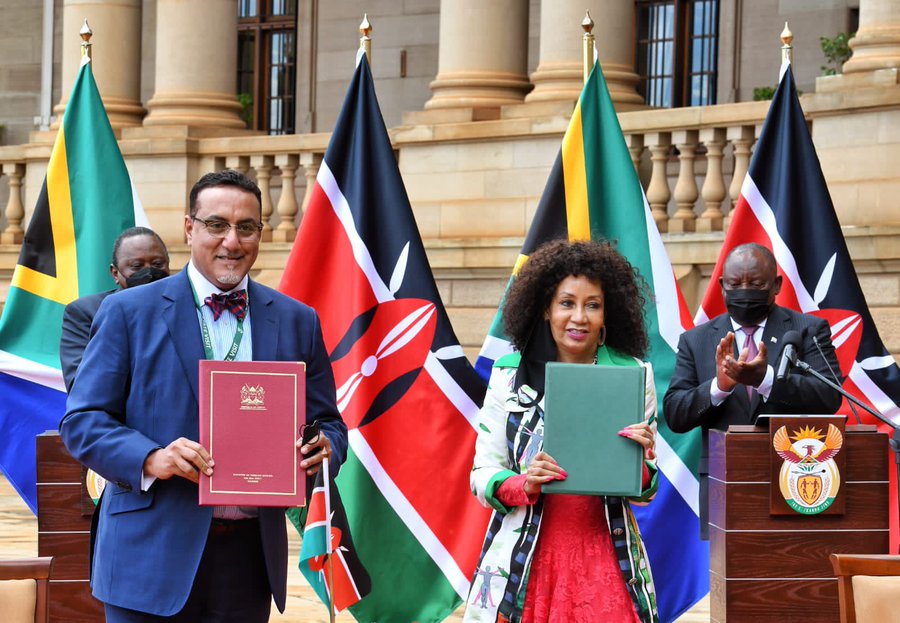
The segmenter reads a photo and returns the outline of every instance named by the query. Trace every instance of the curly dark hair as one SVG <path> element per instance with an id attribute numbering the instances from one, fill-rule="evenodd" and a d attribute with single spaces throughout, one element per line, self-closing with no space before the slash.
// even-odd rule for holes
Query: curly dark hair
<path id="1" fill-rule="evenodd" d="M 556 240 L 543 245 L 533 253 L 521 268 L 508 293 L 502 314 L 505 331 L 516 348 L 521 351 L 525 346 L 536 323 L 542 321 L 544 312 L 548 309 L 558 286 L 567 276 L 583 276 L 600 285 L 603 291 L 606 334 L 605 344 L 623 353 L 639 358 L 645 358 L 649 345 L 644 319 L 647 285 L 636 269 L 608 242 L 570 242 L 566 240 Z"/>

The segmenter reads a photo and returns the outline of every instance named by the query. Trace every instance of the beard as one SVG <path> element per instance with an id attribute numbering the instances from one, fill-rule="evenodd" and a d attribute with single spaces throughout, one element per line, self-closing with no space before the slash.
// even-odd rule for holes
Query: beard
<path id="1" fill-rule="evenodd" d="M 238 284 L 243 278 L 244 276 L 232 271 L 225 274 L 219 275 L 217 277 L 218 281 L 223 284 L 234 285 Z"/>

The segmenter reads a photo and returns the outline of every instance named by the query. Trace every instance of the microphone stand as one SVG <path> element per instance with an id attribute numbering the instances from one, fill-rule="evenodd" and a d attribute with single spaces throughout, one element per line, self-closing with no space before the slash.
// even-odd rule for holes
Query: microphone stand
<path id="1" fill-rule="evenodd" d="M 893 433 L 888 445 L 893 450 L 897 472 L 897 484 L 898 504 L 900 504 L 900 426 L 876 410 L 865 404 L 838 385 L 813 368 L 808 364 L 800 359 L 796 359 L 794 365 L 801 370 L 808 373 L 839 393 L 850 402 L 858 406 L 892 429 Z"/>

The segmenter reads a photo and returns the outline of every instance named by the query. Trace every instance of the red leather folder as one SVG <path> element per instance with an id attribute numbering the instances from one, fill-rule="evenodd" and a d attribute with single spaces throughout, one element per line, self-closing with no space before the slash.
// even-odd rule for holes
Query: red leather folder
<path id="1" fill-rule="evenodd" d="M 305 502 L 305 473 L 300 467 L 301 456 L 295 445 L 305 421 L 305 362 L 246 362 L 201 360 L 199 364 L 199 406 L 200 442 L 209 452 L 215 463 L 213 476 L 200 475 L 200 505 L 223 505 L 280 507 L 303 506 Z"/>

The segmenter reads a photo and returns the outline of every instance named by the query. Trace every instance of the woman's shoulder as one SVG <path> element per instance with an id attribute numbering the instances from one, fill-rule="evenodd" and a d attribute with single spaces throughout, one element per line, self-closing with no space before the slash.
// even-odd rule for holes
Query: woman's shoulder
<path id="1" fill-rule="evenodd" d="M 634 356 L 609 346 L 603 346 L 598 354 L 600 363 L 609 363 L 613 365 L 626 366 L 632 366 L 636 364 L 648 369 L 652 369 L 652 365 L 650 362 Z"/>
<path id="2" fill-rule="evenodd" d="M 506 392 L 511 391 L 512 384 L 517 372 L 520 359 L 520 355 L 517 352 L 500 358 L 493 365 L 488 385 L 491 390 L 500 390 Z"/>
<path id="3" fill-rule="evenodd" d="M 494 399 L 504 404 L 508 402 L 512 394 L 518 367 L 521 357 L 519 353 L 512 353 L 499 358 L 493 365 L 488 383 L 488 393 L 492 395 Z"/>
<path id="4" fill-rule="evenodd" d="M 514 352 L 505 355 L 496 360 L 493 365 L 493 369 L 517 369 L 521 361 L 521 352 Z"/>

